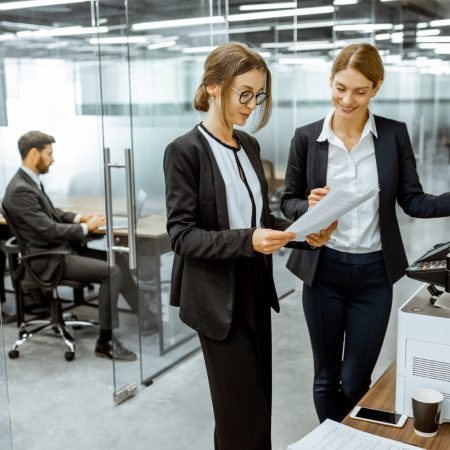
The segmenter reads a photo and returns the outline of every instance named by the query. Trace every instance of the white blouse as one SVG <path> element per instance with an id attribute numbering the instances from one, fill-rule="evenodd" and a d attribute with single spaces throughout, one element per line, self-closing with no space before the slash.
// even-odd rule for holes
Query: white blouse
<path id="1" fill-rule="evenodd" d="M 373 115 L 369 110 L 369 116 L 358 143 L 349 152 L 340 138 L 335 135 L 331 128 L 331 121 L 334 113 L 333 109 L 327 115 L 324 122 L 322 132 L 316 141 L 323 141 L 328 140 L 329 146 L 327 176 L 327 184 L 330 189 L 342 189 L 348 191 L 361 193 L 371 190 L 379 185 L 373 137 L 377 138 L 377 131 Z M 376 195 L 341 217 L 338 222 L 337 228 L 332 234 L 327 246 L 336 250 L 353 253 L 367 253 L 381 250 L 381 242 L 379 222 L 379 196 Z"/>
<path id="2" fill-rule="evenodd" d="M 256 226 L 260 228 L 262 209 L 263 205 L 260 182 L 245 151 L 241 146 L 239 150 L 224 143 L 210 133 L 202 126 L 197 127 L 205 137 L 210 145 L 226 187 L 226 193 L 227 205 L 230 229 L 243 229 L 252 227 L 251 221 L 252 215 L 252 204 L 250 196 L 246 186 L 240 175 L 234 153 L 236 152 L 254 199 L 256 208 Z"/>

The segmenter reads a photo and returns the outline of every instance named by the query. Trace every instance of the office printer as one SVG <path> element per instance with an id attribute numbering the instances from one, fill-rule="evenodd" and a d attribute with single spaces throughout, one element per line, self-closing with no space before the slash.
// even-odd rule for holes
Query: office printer
<path id="1" fill-rule="evenodd" d="M 417 388 L 426 387 L 436 389 L 444 395 L 444 402 L 441 414 L 441 421 L 450 422 L 450 242 L 445 244 L 439 244 L 422 256 L 408 267 L 406 272 L 409 277 L 428 283 L 428 286 L 423 286 L 405 303 L 399 308 L 398 317 L 397 348 L 396 411 L 412 417 L 411 391 Z"/>

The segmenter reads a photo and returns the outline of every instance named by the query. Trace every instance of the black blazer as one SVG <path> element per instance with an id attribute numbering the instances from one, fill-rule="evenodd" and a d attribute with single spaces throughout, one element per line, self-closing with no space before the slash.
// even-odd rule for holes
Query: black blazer
<path id="1" fill-rule="evenodd" d="M 61 209 L 55 208 L 51 202 L 31 178 L 23 170 L 19 169 L 7 186 L 3 200 L 3 204 L 18 233 L 21 237 L 30 253 L 54 249 L 70 250 L 70 241 L 76 241 L 80 242 L 83 238 L 83 231 L 81 225 L 73 223 L 75 213 L 62 211 Z M 45 280 L 51 279 L 60 264 L 60 257 L 50 257 L 40 260 L 34 260 L 31 267 Z"/>
<path id="2" fill-rule="evenodd" d="M 165 151 L 164 166 L 166 185 L 167 229 L 175 256 L 172 270 L 171 305 L 180 307 L 180 319 L 201 334 L 214 339 L 220 340 L 226 338 L 230 328 L 235 294 L 233 260 L 239 258 L 264 257 L 267 274 L 261 274 L 261 281 L 267 284 L 267 295 L 273 310 L 280 311 L 272 275 L 272 257 L 255 253 L 252 248 L 252 228 L 230 230 L 228 215 L 225 184 L 212 151 L 207 141 L 196 126 L 193 130 L 170 143 Z M 292 222 L 283 219 L 275 218 L 270 212 L 267 197 L 267 185 L 261 160 L 259 144 L 253 137 L 241 131 L 236 132 L 260 182 L 263 201 L 261 222 L 264 227 L 283 230 Z"/>
<path id="3" fill-rule="evenodd" d="M 379 195 L 379 214 L 381 241 L 384 260 L 388 278 L 392 284 L 402 277 L 408 264 L 395 211 L 396 200 L 408 216 L 423 218 L 450 216 L 450 192 L 437 196 L 424 193 L 416 169 L 416 163 L 406 125 L 407 124 L 378 116 L 375 117 L 378 138 L 374 137 L 375 152 L 380 190 Z M 281 200 L 281 208 L 286 217 L 295 220 L 307 211 L 308 207 L 307 197 L 312 189 L 326 186 L 328 158 L 328 141 L 317 142 L 322 129 L 324 119 L 297 129 L 291 142 L 289 157 L 285 181 L 285 191 Z M 313 282 L 320 252 L 306 252 L 299 250 L 293 250 L 287 264 L 288 269 L 310 286 Z"/>

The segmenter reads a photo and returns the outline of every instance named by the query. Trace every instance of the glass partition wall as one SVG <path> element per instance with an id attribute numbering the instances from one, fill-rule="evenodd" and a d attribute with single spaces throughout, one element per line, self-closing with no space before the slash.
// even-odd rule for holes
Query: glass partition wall
<path id="1" fill-rule="evenodd" d="M 200 81 L 206 54 L 219 43 L 234 40 L 252 45 L 269 63 L 273 80 L 273 114 L 267 127 L 255 134 L 261 145 L 261 156 L 273 166 L 271 201 L 273 212 L 279 215 L 279 195 L 282 190 L 291 137 L 297 127 L 322 118 L 331 107 L 329 85 L 331 61 L 340 49 L 352 42 L 371 42 L 379 48 L 387 69 L 383 86 L 372 106 L 372 112 L 407 122 L 421 171 L 429 160 L 448 164 L 450 135 L 448 126 L 450 73 L 447 47 L 432 41 L 433 35 L 449 35 L 448 25 L 439 25 L 423 10 L 410 10 L 397 2 L 367 1 L 296 1 L 277 8 L 266 0 L 257 5 L 229 0 L 196 0 L 188 3 L 177 0 L 79 0 L 71 2 L 21 8 L 5 7 L 11 2 L 0 1 L 0 149 L 0 197 L 21 161 L 15 144 L 20 135 L 33 128 L 55 135 L 55 164 L 43 180 L 48 193 L 56 205 L 81 212 L 96 212 L 130 216 L 131 228 L 117 229 L 90 242 L 89 246 L 108 253 L 109 263 L 116 262 L 135 282 L 131 305 L 121 296 L 119 302 L 119 324 L 113 335 L 139 356 L 134 363 L 113 362 L 114 400 L 119 403 L 136 393 L 141 385 L 151 384 L 154 378 L 199 348 L 195 333 L 180 322 L 177 309 L 169 306 L 170 278 L 173 257 L 165 227 L 165 206 L 162 161 L 166 144 L 202 121 L 202 115 L 192 109 L 192 99 Z M 289 251 L 283 249 L 273 256 L 277 290 L 281 297 L 292 291 L 297 281 L 284 267 Z M 76 330 L 77 357 L 72 364 L 92 364 L 96 330 Z M 33 342 L 24 345 L 20 363 L 32 370 L 32 364 L 50 349 Z M 69 369 L 59 350 L 51 350 L 55 381 Z M 14 387 L 10 393 L 13 431 L 21 426 L 13 418 L 21 416 Z M 10 325 L 4 327 L 5 345 L 8 350 L 16 338 L 17 329 Z M 7 361 L 8 369 L 19 380 L 23 374 L 15 361 Z M 97 383 L 111 383 L 111 365 L 105 362 L 106 377 L 99 376 Z M 0 363 L 0 405 L 7 392 Z M 0 415 L 0 430 L 9 430 L 9 418 Z M 84 307 L 80 312 L 96 317 L 97 309 Z M 96 290 L 85 293 L 87 299 L 95 296 Z M 37 383 L 30 392 L 46 388 Z M 252 122 L 244 128 L 251 133 Z"/>
<path id="2" fill-rule="evenodd" d="M 6 363 L 5 358 L 4 341 L 1 316 L 0 319 L 0 406 L 0 450 L 12 450 L 12 441 L 11 426 L 9 404 Z"/>

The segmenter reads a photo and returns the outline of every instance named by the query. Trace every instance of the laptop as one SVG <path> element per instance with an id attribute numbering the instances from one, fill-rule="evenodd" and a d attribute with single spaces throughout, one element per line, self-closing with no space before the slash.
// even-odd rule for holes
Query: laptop
<path id="1" fill-rule="evenodd" d="M 137 196 L 136 201 L 136 218 L 138 222 L 142 215 L 143 207 L 145 202 L 147 198 L 147 193 L 141 189 L 140 189 Z M 113 215 L 113 224 L 112 226 L 113 230 L 120 229 L 124 229 L 128 227 L 128 217 L 123 215 Z M 106 230 L 106 224 L 97 228 L 100 230 Z"/>

